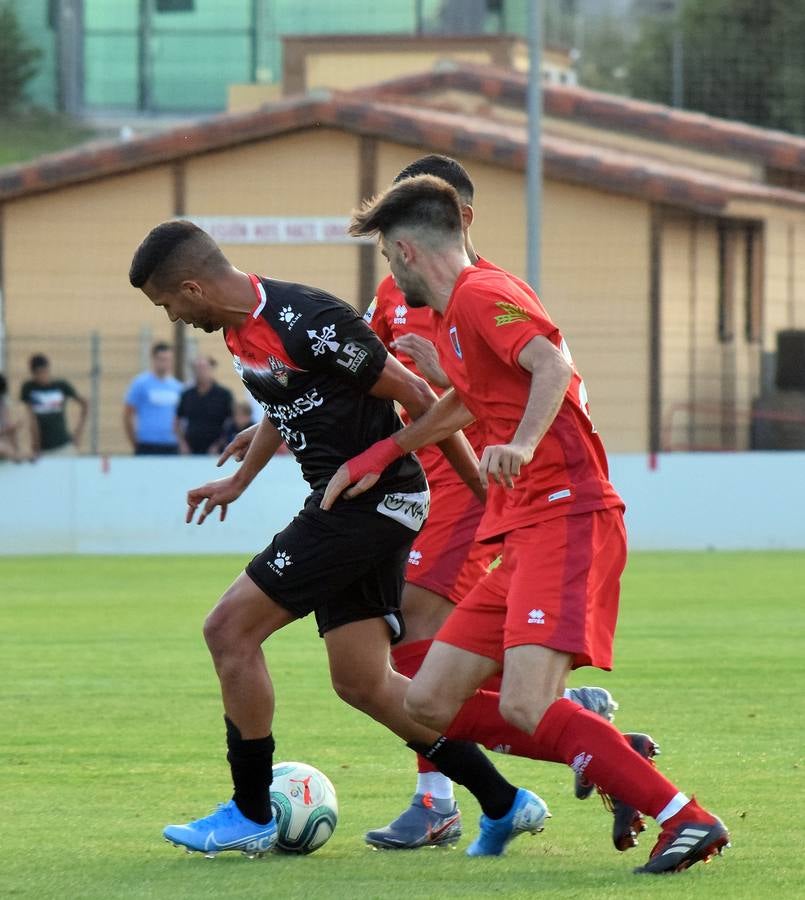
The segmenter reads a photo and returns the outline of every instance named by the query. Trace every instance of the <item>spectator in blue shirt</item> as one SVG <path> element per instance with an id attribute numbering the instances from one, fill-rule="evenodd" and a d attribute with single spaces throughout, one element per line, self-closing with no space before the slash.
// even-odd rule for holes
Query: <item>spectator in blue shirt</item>
<path id="1" fill-rule="evenodd" d="M 136 376 L 130 384 L 125 398 L 124 417 L 124 428 L 136 455 L 176 455 L 179 450 L 178 440 L 174 430 L 174 417 L 184 385 L 172 375 L 173 363 L 173 351 L 169 344 L 161 342 L 154 345 L 151 352 L 151 369 Z"/>

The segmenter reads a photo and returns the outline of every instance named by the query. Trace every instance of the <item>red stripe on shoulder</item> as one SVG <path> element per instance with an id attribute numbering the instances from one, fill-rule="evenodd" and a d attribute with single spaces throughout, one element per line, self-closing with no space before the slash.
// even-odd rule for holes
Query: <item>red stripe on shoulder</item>
<path id="1" fill-rule="evenodd" d="M 261 317 L 254 319 L 250 317 L 240 329 L 227 331 L 226 344 L 232 354 L 239 357 L 243 363 L 255 369 L 263 369 L 269 367 L 269 358 L 274 357 L 291 370 L 304 371 L 289 355 L 278 333 Z"/>

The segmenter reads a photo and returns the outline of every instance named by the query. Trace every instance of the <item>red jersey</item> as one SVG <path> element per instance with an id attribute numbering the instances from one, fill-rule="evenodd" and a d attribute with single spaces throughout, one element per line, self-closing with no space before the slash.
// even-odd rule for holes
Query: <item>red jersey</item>
<path id="1" fill-rule="evenodd" d="M 530 389 L 532 375 L 518 364 L 518 354 L 536 336 L 545 336 L 573 364 L 566 343 L 534 292 L 523 282 L 488 263 L 468 267 L 459 275 L 443 316 L 433 315 L 438 328 L 436 342 L 441 364 L 465 406 L 472 412 L 481 431 L 482 446 L 510 443 L 521 420 Z M 477 534 L 477 540 L 490 540 L 523 526 L 558 516 L 570 515 L 624 505 L 608 479 L 608 465 L 603 445 L 590 419 L 584 383 L 575 368 L 560 411 L 538 446 L 530 463 L 524 467 L 511 490 L 490 481 L 485 513 Z"/>
<path id="2" fill-rule="evenodd" d="M 410 307 L 390 274 L 378 285 L 375 298 L 364 315 L 365 319 L 389 351 L 408 369 L 419 377 L 423 377 L 410 357 L 391 347 L 391 343 L 403 334 L 414 333 L 436 344 L 437 326 L 432 310 L 428 307 L 416 308 Z M 417 454 L 431 485 L 439 481 L 463 482 L 437 446 L 431 445 L 418 449 Z M 483 449 L 479 428 L 474 424 L 463 430 L 479 457 Z M 431 383 L 432 388 L 439 396 L 445 390 Z M 406 423 L 410 420 L 403 411 L 403 418 Z"/>

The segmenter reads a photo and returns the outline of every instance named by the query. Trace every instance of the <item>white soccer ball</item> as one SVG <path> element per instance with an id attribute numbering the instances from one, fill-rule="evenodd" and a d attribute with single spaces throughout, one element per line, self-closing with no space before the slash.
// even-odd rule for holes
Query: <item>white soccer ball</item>
<path id="1" fill-rule="evenodd" d="M 271 803 L 278 830 L 278 838 L 276 849 L 287 852 L 305 854 L 311 853 L 321 847 L 330 837 L 335 829 L 338 816 L 338 805 L 335 790 L 329 779 L 318 769 L 300 762 L 284 762 L 273 765 L 273 781 L 270 789 Z"/>

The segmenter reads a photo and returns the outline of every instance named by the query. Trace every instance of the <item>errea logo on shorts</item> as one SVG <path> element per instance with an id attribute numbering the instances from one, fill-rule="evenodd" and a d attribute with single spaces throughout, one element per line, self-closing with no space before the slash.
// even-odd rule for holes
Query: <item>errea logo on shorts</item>
<path id="1" fill-rule="evenodd" d="M 545 614 L 543 610 L 539 609 L 532 609 L 528 615 L 528 624 L 534 624 L 541 625 L 545 624 Z"/>
<path id="2" fill-rule="evenodd" d="M 290 554 L 285 551 L 279 551 L 276 555 L 273 561 L 267 561 L 266 565 L 274 572 L 279 575 L 282 575 L 284 570 L 288 568 L 293 564 Z"/>
<path id="3" fill-rule="evenodd" d="M 408 561 L 410 565 L 419 566 L 422 558 L 422 552 L 417 550 L 411 550 L 409 553 Z"/>

